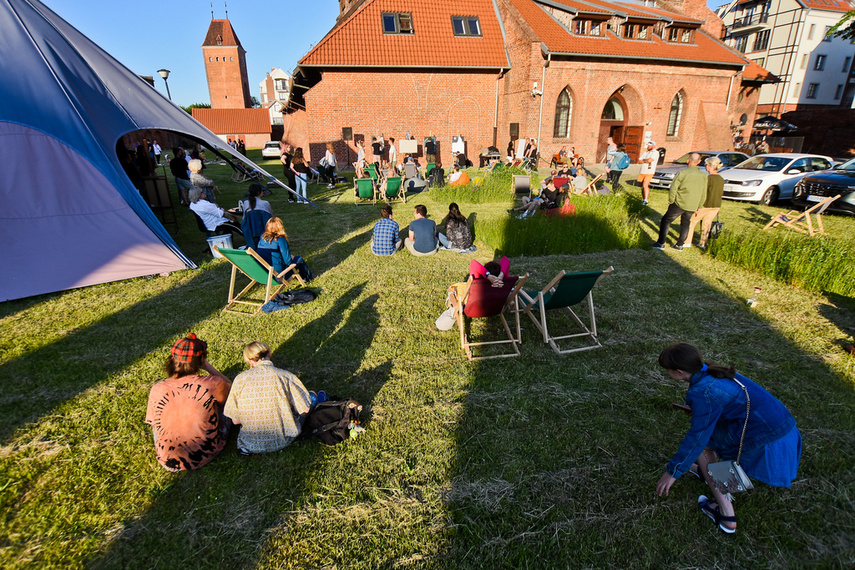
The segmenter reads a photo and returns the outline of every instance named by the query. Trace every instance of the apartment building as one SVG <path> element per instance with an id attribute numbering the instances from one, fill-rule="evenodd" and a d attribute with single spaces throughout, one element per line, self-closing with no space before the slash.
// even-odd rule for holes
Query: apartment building
<path id="1" fill-rule="evenodd" d="M 290 97 L 292 79 L 290 74 L 279 68 L 271 68 L 271 71 L 267 73 L 265 79 L 260 82 L 259 86 L 260 92 L 260 96 L 259 100 L 262 107 L 268 109 L 270 116 L 271 125 L 283 125 L 283 115 L 282 111 L 287 107 Z"/>
<path id="2" fill-rule="evenodd" d="M 762 85 L 757 108 L 757 115 L 778 115 L 799 109 L 838 106 L 852 107 L 854 83 L 850 84 L 855 56 L 855 44 L 848 40 L 827 37 L 827 32 L 853 5 L 842 0 L 734 0 L 716 10 L 726 27 L 724 42 L 781 79 L 779 83 Z"/>

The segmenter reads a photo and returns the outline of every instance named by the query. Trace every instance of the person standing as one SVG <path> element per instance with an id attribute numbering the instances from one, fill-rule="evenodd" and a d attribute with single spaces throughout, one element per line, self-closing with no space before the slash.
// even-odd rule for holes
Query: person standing
<path id="1" fill-rule="evenodd" d="M 287 179 L 287 184 L 291 189 L 296 191 L 296 187 L 295 174 L 291 167 L 293 156 L 290 143 L 285 140 L 281 141 L 280 160 L 283 165 L 283 176 Z M 288 194 L 288 202 L 295 202 L 296 200 L 290 191 Z"/>
<path id="2" fill-rule="evenodd" d="M 144 423 L 151 425 L 157 460 L 168 471 L 192 470 L 207 465 L 225 446 L 232 422 L 223 415 L 223 408 L 229 395 L 232 382 L 207 361 L 207 344 L 192 333 L 175 342 L 165 365 L 167 379 L 157 382 L 150 390 Z M 209 375 L 199 376 L 201 370 L 207 371 Z"/>
<path id="3" fill-rule="evenodd" d="M 152 148 L 155 160 L 156 165 L 160 166 L 160 161 L 162 153 L 162 148 L 157 141 L 153 141 Z"/>
<path id="4" fill-rule="evenodd" d="M 385 256 L 392 255 L 402 248 L 402 241 L 400 238 L 400 229 L 398 223 L 393 220 L 393 210 L 391 205 L 385 204 L 381 209 L 381 219 L 377 221 L 373 229 L 370 247 L 373 254 L 380 256 Z"/>
<path id="5" fill-rule="evenodd" d="M 702 230 L 698 246 L 701 250 L 705 250 L 707 241 L 709 237 L 713 221 L 721 208 L 724 184 L 724 178 L 717 173 L 722 164 L 721 160 L 717 157 L 709 157 L 705 163 L 705 167 L 708 174 L 706 199 L 702 207 L 695 212 L 691 218 L 688 233 L 688 241 L 684 247 L 690 247 L 694 233 L 694 228 L 698 221 L 702 221 Z"/>
<path id="6" fill-rule="evenodd" d="M 172 147 L 173 157 L 169 163 L 170 170 L 175 179 L 176 185 L 178 189 L 179 197 L 179 203 L 183 205 L 190 205 L 189 195 L 189 191 L 192 186 L 189 177 L 188 163 L 186 159 L 184 149 L 180 147 Z"/>
<path id="7" fill-rule="evenodd" d="M 395 143 L 395 139 L 392 137 L 390 137 L 389 142 L 388 155 L 389 153 L 389 162 L 393 170 L 393 172 L 397 172 L 397 160 L 398 152 Z"/>
<path id="8" fill-rule="evenodd" d="M 292 159 L 291 168 L 294 173 L 296 186 L 295 190 L 299 197 L 303 197 L 301 201 L 298 197 L 298 202 L 303 203 L 307 203 L 307 192 L 308 166 L 304 158 L 302 147 L 298 147 L 295 151 Z"/>
<path id="9" fill-rule="evenodd" d="M 333 144 L 327 142 L 326 147 L 325 155 L 322 161 L 323 163 L 323 173 L 324 177 L 327 181 L 327 187 L 330 189 L 334 188 L 335 184 L 336 161 Z"/>
<path id="10" fill-rule="evenodd" d="M 237 440 L 238 451 L 243 455 L 273 452 L 283 449 L 293 442 L 300 433 L 306 416 L 311 408 L 310 394 L 298 378 L 288 371 L 274 367 L 270 359 L 271 351 L 269 346 L 255 340 L 244 348 L 243 356 L 250 369 L 236 376 L 224 408 L 224 413 L 236 425 L 241 425 Z"/>
<path id="11" fill-rule="evenodd" d="M 381 161 L 384 148 L 384 136 L 382 135 L 379 137 L 372 137 L 372 145 L 373 163 L 379 166 Z"/>
<path id="12" fill-rule="evenodd" d="M 621 144 L 616 147 L 615 152 L 610 155 L 610 160 L 607 166 L 608 174 L 608 178 L 611 185 L 612 191 L 616 191 L 620 186 L 620 179 L 623 173 L 624 167 L 629 165 L 629 159 L 625 152 L 625 146 Z"/>
<path id="13" fill-rule="evenodd" d="M 664 248 L 670 225 L 677 217 L 681 218 L 680 236 L 676 244 L 671 247 L 679 251 L 683 249 L 683 245 L 689 236 L 689 228 L 691 217 L 705 201 L 707 184 L 706 175 L 699 170 L 698 166 L 701 160 L 699 153 L 692 153 L 687 162 L 687 168 L 677 173 L 671 184 L 669 192 L 669 207 L 661 219 L 658 240 L 652 247 L 660 250 Z"/>
<path id="14" fill-rule="evenodd" d="M 652 178 L 655 173 L 659 155 L 658 151 L 655 150 L 655 142 L 651 140 L 646 145 L 646 151 L 639 156 L 639 162 L 641 166 L 640 172 L 637 181 L 642 184 L 642 205 L 646 206 L 649 201 L 650 189 L 649 185 Z"/>
<path id="15" fill-rule="evenodd" d="M 729 367 L 703 361 L 697 348 L 687 343 L 677 343 L 666 348 L 659 356 L 658 363 L 673 380 L 689 383 L 685 399 L 686 405 L 673 405 L 691 417 L 691 426 L 655 487 L 658 496 L 667 496 L 674 482 L 688 471 L 710 486 L 714 501 L 702 495 L 698 498 L 698 507 L 726 534 L 735 534 L 737 521 L 731 497 L 719 491 L 715 482 L 709 475 L 708 465 L 715 462 L 739 459 L 739 464 L 748 476 L 772 486 L 789 488 L 796 478 L 802 451 L 802 439 L 795 420 L 783 403 L 759 385 Z"/>

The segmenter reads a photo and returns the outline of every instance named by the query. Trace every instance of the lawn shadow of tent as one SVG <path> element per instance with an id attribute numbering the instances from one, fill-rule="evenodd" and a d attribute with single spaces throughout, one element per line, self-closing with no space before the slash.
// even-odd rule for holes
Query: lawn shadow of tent
<path id="1" fill-rule="evenodd" d="M 451 545 L 444 555 L 446 567 L 508 568 L 573 566 L 588 567 L 617 566 L 695 565 L 700 551 L 709 565 L 726 565 L 745 558 L 746 548 L 754 562 L 809 559 L 797 543 L 771 545 L 764 537 L 788 535 L 798 515 L 800 528 L 824 528 L 826 548 L 846 539 L 845 514 L 837 513 L 828 521 L 826 511 L 810 516 L 816 497 L 809 487 L 838 484 L 847 469 L 834 449 L 852 438 L 844 427 L 852 423 L 841 410 L 853 401 L 852 389 L 836 373 L 790 344 L 774 328 L 690 272 L 665 254 L 634 250 L 556 259 L 530 260 L 533 281 L 538 284 L 561 268 L 578 271 L 614 264 L 616 272 L 593 289 L 602 349 L 560 356 L 553 353 L 531 327 L 523 333 L 522 357 L 480 362 L 476 365 L 457 432 L 457 456 L 444 497 L 450 511 Z M 739 499 L 740 524 L 758 531 L 743 534 L 739 542 L 722 542 L 712 552 L 707 548 L 713 528 L 695 507 L 697 496 L 710 490 L 688 477 L 679 480 L 666 500 L 653 496 L 656 482 L 689 426 L 684 415 L 673 412 L 670 402 L 682 402 L 686 387 L 667 379 L 655 360 L 664 347 L 680 340 L 698 345 L 707 360 L 734 364 L 790 407 L 801 424 L 805 443 L 799 480 L 815 481 L 799 491 L 764 487 Z M 808 391 L 791 378 L 811 378 L 815 388 Z M 649 271 L 658 276 L 656 280 L 634 278 Z M 822 435 L 813 438 L 805 429 L 815 427 Z M 514 274 L 531 268 L 512 264 Z"/>
<path id="2" fill-rule="evenodd" d="M 330 448 L 313 439 L 300 439 L 280 452 L 242 457 L 237 453 L 233 435 L 226 449 L 210 464 L 199 470 L 175 475 L 175 482 L 157 498 L 149 511 L 134 521 L 96 558 L 87 564 L 94 567 L 148 568 L 163 565 L 206 567 L 226 564 L 231 567 L 252 567 L 257 559 L 271 529 L 284 523 L 301 505 L 311 501 L 315 495 L 308 490 L 311 473 L 326 462 L 347 454 L 347 445 L 359 445 L 358 440 Z M 297 374 L 308 388 L 355 398 L 365 406 L 364 425 L 370 426 L 370 405 L 390 375 L 392 363 L 388 360 L 366 370 L 360 370 L 362 357 L 379 325 L 375 294 L 359 300 L 365 284 L 354 287 L 335 302 L 326 313 L 303 327 L 273 351 L 272 362 Z M 345 359 L 333 352 L 347 349 L 349 357 Z M 334 367 L 328 365 L 333 359 L 339 364 Z"/>

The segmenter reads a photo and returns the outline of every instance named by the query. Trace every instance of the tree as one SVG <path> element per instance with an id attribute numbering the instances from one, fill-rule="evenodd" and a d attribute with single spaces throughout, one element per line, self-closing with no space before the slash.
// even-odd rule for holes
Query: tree
<path id="1" fill-rule="evenodd" d="M 829 29 L 828 36 L 839 37 L 851 40 L 855 40 L 855 19 L 855 10 L 850 10 L 833 26 Z"/>
<path id="2" fill-rule="evenodd" d="M 261 105 L 259 101 L 255 96 L 251 96 L 251 107 L 254 108 L 259 108 Z"/>
<path id="3" fill-rule="evenodd" d="M 192 109 L 197 108 L 202 108 L 207 109 L 211 108 L 211 105 L 207 103 L 195 103 L 185 107 L 180 107 L 186 112 L 192 116 Z"/>

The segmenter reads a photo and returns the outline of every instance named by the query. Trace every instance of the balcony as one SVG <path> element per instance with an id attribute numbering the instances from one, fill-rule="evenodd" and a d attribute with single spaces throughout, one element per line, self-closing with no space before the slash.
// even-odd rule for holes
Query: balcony
<path id="1" fill-rule="evenodd" d="M 764 24 L 768 22 L 768 13 L 762 13 L 760 14 L 755 14 L 735 19 L 733 23 L 729 28 L 735 30 Z"/>

